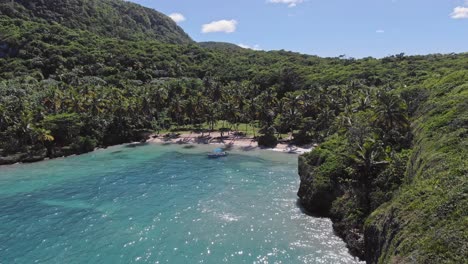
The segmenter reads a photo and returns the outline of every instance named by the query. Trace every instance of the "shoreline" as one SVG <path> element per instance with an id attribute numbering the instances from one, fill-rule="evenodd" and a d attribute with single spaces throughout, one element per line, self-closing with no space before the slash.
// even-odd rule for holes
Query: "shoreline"
<path id="1" fill-rule="evenodd" d="M 190 144 L 194 145 L 198 144 L 209 145 L 222 145 L 227 149 L 234 147 L 238 147 L 245 150 L 268 150 L 278 152 L 302 155 L 311 151 L 318 145 L 314 144 L 311 144 L 303 146 L 299 146 L 285 142 L 281 142 L 274 148 L 266 148 L 260 147 L 254 138 L 242 136 L 228 135 L 221 137 L 221 132 L 213 132 L 205 135 L 194 133 L 190 133 L 178 134 L 177 136 L 171 137 L 160 135 L 151 135 L 149 139 L 145 143 L 174 144 Z"/>
<path id="2" fill-rule="evenodd" d="M 45 156 L 33 161 L 28 162 L 24 161 L 0 164 L 0 167 L 22 164 L 27 164 L 36 163 L 44 161 L 65 158 L 94 152 L 100 150 L 122 145 L 147 143 L 156 144 L 174 144 L 185 145 L 183 144 L 192 145 L 222 145 L 227 151 L 235 147 L 245 151 L 258 150 L 264 150 L 284 153 L 301 155 L 311 151 L 318 145 L 314 144 L 311 144 L 303 146 L 299 146 L 285 142 L 281 142 L 274 148 L 259 147 L 257 142 L 254 138 L 242 136 L 229 135 L 221 137 L 220 132 L 213 132 L 202 136 L 196 133 L 181 134 L 176 137 L 166 137 L 162 135 L 158 135 L 152 134 L 145 142 L 131 142 L 108 146 L 106 147 L 98 147 L 89 152 L 78 154 L 77 153 L 51 158 Z M 4 158 L 13 157 L 14 155 L 4 157 Z"/>

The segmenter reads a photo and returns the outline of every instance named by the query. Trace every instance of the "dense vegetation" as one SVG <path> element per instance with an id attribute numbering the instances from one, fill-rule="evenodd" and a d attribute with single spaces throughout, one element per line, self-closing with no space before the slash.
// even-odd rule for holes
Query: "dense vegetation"
<path id="1" fill-rule="evenodd" d="M 467 189 L 468 101 L 468 70 L 453 72 L 443 78 L 437 77 L 429 78 L 420 84 L 402 88 L 370 98 L 368 109 L 359 109 L 360 101 L 356 101 L 351 116 L 341 116 L 335 120 L 341 124 L 344 118 L 345 126 L 327 139 L 319 148 L 301 158 L 300 174 L 303 180 L 299 194 L 303 202 L 311 211 L 333 217 L 335 228 L 348 242 L 355 254 L 362 256 L 371 263 L 461 263 L 468 258 L 466 250 Z M 413 122 L 411 131 L 409 125 L 410 118 Z"/>
<path id="2" fill-rule="evenodd" d="M 146 40 L 157 39 L 162 42 L 183 44 L 192 42 L 190 37 L 168 17 L 156 11 L 128 2 L 122 0 L 118 1 L 114 0 L 64 0 L 60 1 L 52 0 L 17 0 L 13 1 L 3 1 L 0 4 L 0 15 L 4 15 L 9 17 L 43 23 L 54 24 L 60 24 L 73 29 L 84 30 L 92 32 L 103 36 L 114 37 L 130 40 Z"/>
<path id="3" fill-rule="evenodd" d="M 353 252 L 373 263 L 379 262 L 457 263 L 466 258 L 466 213 L 468 208 L 466 198 L 468 54 L 409 56 L 402 54 L 381 59 L 323 58 L 282 51 L 265 52 L 248 50 L 224 43 L 194 43 L 168 18 L 154 11 L 118 0 L 104 0 L 28 1 L 17 0 L 0 3 L 0 163 L 35 160 L 91 151 L 95 148 L 144 138 L 149 132 L 189 127 L 195 130 L 212 129 L 221 125 L 224 129 L 252 131 L 262 145 L 273 146 L 281 135 L 290 134 L 296 144 L 320 143 L 320 147 L 301 158 L 301 202 L 312 212 L 333 217 L 337 231 L 345 238 Z"/>
<path id="4" fill-rule="evenodd" d="M 405 173 L 402 178 L 405 183 L 391 201 L 378 209 L 367 219 L 365 225 L 367 254 L 372 261 L 388 262 L 392 261 L 426 263 L 464 263 L 468 258 L 468 254 L 466 250 L 468 234 L 467 228 L 468 190 L 468 85 L 468 70 L 453 73 L 444 77 L 427 79 L 420 87 L 401 91 L 405 95 L 419 95 L 411 98 L 420 105 L 413 118 L 414 144 Z M 369 246 L 374 244 L 383 246 L 381 248 Z"/>

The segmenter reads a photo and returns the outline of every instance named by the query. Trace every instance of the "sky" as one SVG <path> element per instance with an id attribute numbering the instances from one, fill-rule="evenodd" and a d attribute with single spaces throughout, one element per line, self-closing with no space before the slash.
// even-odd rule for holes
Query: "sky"
<path id="1" fill-rule="evenodd" d="M 131 0 L 131 1 L 157 10 L 169 16 L 175 21 L 196 41 L 212 41 L 229 42 L 248 48 L 266 50 L 285 50 L 326 57 L 336 57 L 342 55 L 349 57 L 359 58 L 371 56 L 379 58 L 400 53 L 411 54 L 450 53 L 468 52 L 468 0 Z"/>

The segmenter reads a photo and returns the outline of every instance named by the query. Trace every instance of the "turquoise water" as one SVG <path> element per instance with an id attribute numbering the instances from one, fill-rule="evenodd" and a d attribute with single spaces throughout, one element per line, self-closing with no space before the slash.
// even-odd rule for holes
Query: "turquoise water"
<path id="1" fill-rule="evenodd" d="M 310 217 L 303 214 L 297 205 L 296 193 L 299 182 L 297 171 L 297 156 L 269 151 L 232 151 L 230 157 L 214 160 L 207 159 L 204 153 L 214 147 L 200 145 L 190 150 L 176 145 L 147 145 L 139 147 L 118 146 L 84 155 L 29 164 L 0 167 L 0 263 L 354 263 L 353 258 L 348 253 L 343 242 L 333 234 L 330 220 Z"/>

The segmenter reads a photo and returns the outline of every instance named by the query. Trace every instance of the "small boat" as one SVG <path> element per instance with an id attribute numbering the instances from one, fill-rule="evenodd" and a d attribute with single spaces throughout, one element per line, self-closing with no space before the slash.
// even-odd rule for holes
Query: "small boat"
<path id="1" fill-rule="evenodd" d="M 216 149 L 212 151 L 214 152 L 208 154 L 208 158 L 215 158 L 226 157 L 228 155 L 227 152 L 223 151 L 223 149 L 219 148 Z"/>

